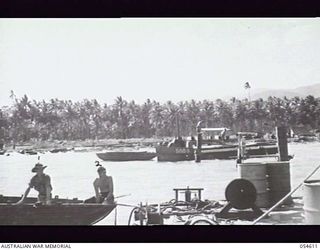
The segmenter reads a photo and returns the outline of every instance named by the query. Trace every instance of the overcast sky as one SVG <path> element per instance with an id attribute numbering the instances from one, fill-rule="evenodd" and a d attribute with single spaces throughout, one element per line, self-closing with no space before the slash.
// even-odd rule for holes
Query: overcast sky
<path id="1" fill-rule="evenodd" d="M 118 96 L 141 103 L 148 98 L 163 102 L 168 100 L 177 101 L 194 99 L 198 100 L 230 97 L 234 96 L 239 97 L 245 95 L 244 82 L 250 82 L 252 90 L 264 88 L 291 88 L 320 83 L 320 18 L 314 19 L 0 19 L 0 106 L 10 104 L 10 89 L 19 97 L 26 94 L 32 99 L 40 100 L 53 98 L 77 100 L 95 98 L 102 102 L 113 103 L 114 99 Z"/>

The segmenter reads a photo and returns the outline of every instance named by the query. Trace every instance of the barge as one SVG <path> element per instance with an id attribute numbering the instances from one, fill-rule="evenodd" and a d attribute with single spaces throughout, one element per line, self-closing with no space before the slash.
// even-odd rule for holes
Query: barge
<path id="1" fill-rule="evenodd" d="M 157 159 L 159 161 L 182 161 L 195 160 L 196 148 L 194 147 L 183 147 L 175 146 L 169 147 L 165 145 L 160 145 L 156 147 Z M 201 159 L 205 160 L 220 159 L 236 159 L 238 152 L 238 145 L 211 145 L 209 146 L 202 146 L 201 151 Z M 255 143 L 246 146 L 246 154 L 252 158 L 256 156 L 274 155 L 278 153 L 278 148 L 276 144 Z"/>

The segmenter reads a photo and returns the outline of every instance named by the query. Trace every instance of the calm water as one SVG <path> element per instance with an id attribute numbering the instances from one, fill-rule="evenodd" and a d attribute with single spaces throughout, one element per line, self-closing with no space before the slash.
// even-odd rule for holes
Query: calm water
<path id="1" fill-rule="evenodd" d="M 117 202 L 136 205 L 142 202 L 155 203 L 168 201 L 174 198 L 173 188 L 182 187 L 204 187 L 203 198 L 214 200 L 224 199 L 224 190 L 230 181 L 238 177 L 235 160 L 207 160 L 200 163 L 188 162 L 167 163 L 159 162 L 155 159 L 151 161 L 131 162 L 101 162 L 107 169 L 108 174 L 113 176 L 116 196 L 131 194 L 130 196 L 119 198 Z M 41 154 L 41 162 L 48 166 L 45 172 L 51 176 L 53 188 L 53 194 L 65 198 L 74 198 L 85 199 L 94 196 L 93 181 L 97 176 L 96 168 L 94 162 L 97 158 L 95 152 L 68 152 L 66 153 L 51 153 Z M 30 179 L 33 175 L 30 170 L 37 161 L 37 156 L 13 153 L 8 156 L 0 156 L 0 194 L 7 195 L 20 196 L 25 190 Z M 289 144 L 289 152 L 295 156 L 291 163 L 291 183 L 293 188 L 299 184 L 314 168 L 320 164 L 320 143 L 307 143 L 305 144 Z M 117 207 L 117 225 L 126 225 L 131 208 L 123 207 Z M 115 212 L 99 223 L 99 225 L 114 225 Z M 311 178 L 320 180 L 320 171 Z M 302 190 L 298 190 L 293 196 L 302 196 Z M 36 192 L 32 190 L 29 196 L 37 196 Z"/>

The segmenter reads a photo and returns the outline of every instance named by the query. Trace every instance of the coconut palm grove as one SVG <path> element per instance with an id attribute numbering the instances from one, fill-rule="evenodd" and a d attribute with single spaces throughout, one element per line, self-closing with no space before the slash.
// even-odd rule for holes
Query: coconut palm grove
<path id="1" fill-rule="evenodd" d="M 195 127 L 199 120 L 203 121 L 205 127 L 228 127 L 235 131 L 252 131 L 264 133 L 268 133 L 273 130 L 275 126 L 282 125 L 289 127 L 303 127 L 310 131 L 319 129 L 320 120 L 320 98 L 309 95 L 304 98 L 299 97 L 287 98 L 270 97 L 266 100 L 262 99 L 253 100 L 232 98 L 228 100 L 204 100 L 200 101 L 194 100 L 182 101 L 175 103 L 168 101 L 164 103 L 148 99 L 141 105 L 124 99 L 120 96 L 115 99 L 113 103 L 99 103 L 96 99 L 90 100 L 86 99 L 79 101 L 52 99 L 48 101 L 42 100 L 32 100 L 26 95 L 17 98 L 12 92 L 12 105 L 1 107 L 1 125 L 5 142 L 24 142 L 32 140 L 75 140 L 116 138 L 117 139 L 176 136 L 178 127 L 180 136 L 189 136 L 195 133 Z"/>

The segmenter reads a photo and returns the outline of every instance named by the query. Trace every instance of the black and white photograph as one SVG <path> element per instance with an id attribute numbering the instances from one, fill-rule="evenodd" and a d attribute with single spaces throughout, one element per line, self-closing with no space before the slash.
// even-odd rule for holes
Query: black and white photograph
<path id="1" fill-rule="evenodd" d="M 268 225 L 284 226 L 320 225 L 320 18 L 176 18 L 63 19 L 4 19 L 0 22 L 0 226 L 123 226 L 150 227 L 176 225 L 187 227 L 202 225 L 209 227 L 223 227 L 246 225 L 257 227 Z"/>

